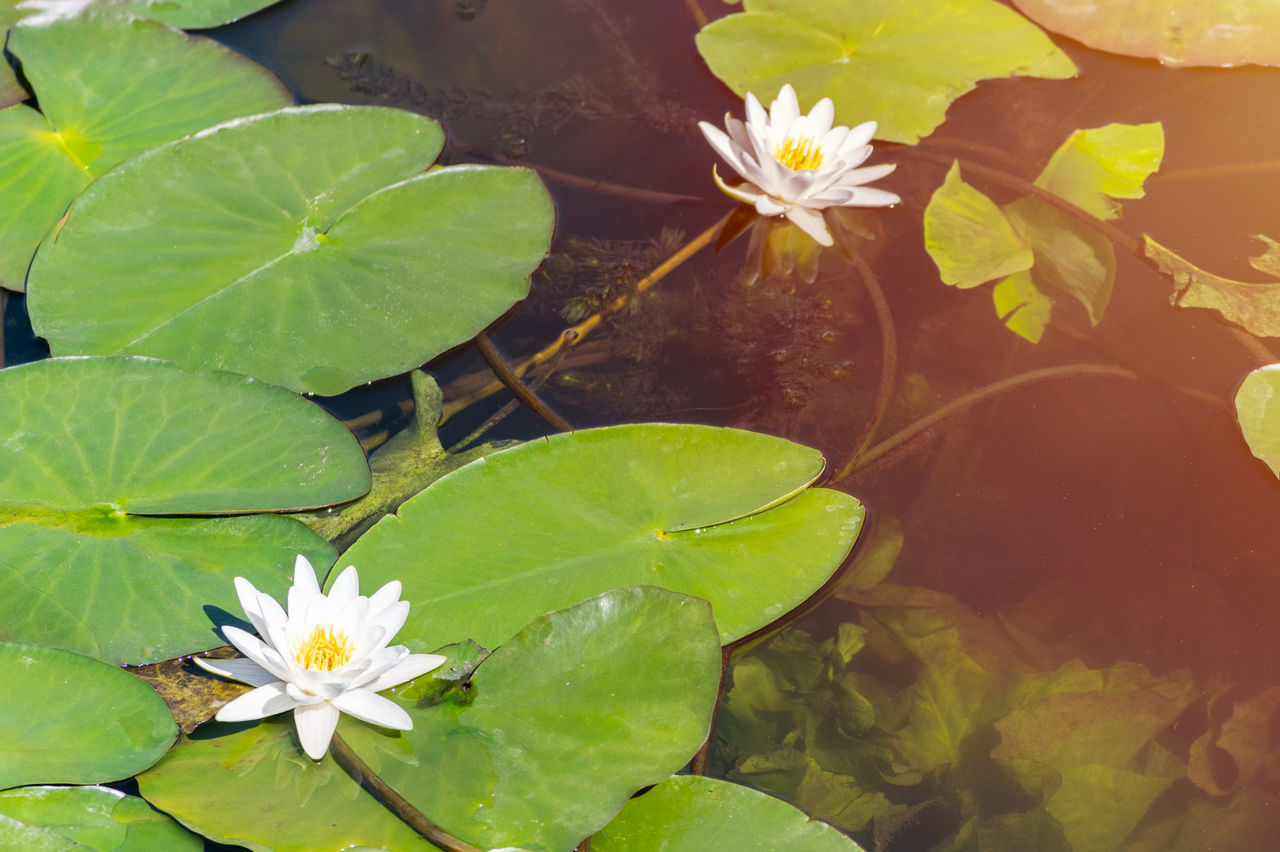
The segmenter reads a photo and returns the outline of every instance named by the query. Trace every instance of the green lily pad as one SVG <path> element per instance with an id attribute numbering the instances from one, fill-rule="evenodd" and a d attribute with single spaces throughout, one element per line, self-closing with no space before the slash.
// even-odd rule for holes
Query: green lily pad
<path id="1" fill-rule="evenodd" d="M 363 382 L 405 372 L 476 334 L 527 293 L 530 274 L 547 251 L 554 214 L 549 196 L 534 171 L 473 165 L 441 168 L 424 173 L 441 149 L 444 137 L 436 121 L 391 108 L 321 105 L 289 109 L 229 122 L 139 155 L 96 181 L 77 199 L 55 239 L 45 240 L 31 268 L 29 307 L 34 327 L 56 354 L 134 354 L 161 357 L 184 366 L 233 370 L 303 392 L 337 394 Z"/>
<path id="2" fill-rule="evenodd" d="M 219 644 L 203 606 L 239 613 L 230 577 L 240 574 L 269 589 L 285 583 L 297 552 L 322 562 L 332 559 L 333 549 L 301 523 L 279 516 L 200 518 L 167 516 L 259 512 L 324 505 L 357 497 L 369 487 L 369 473 L 360 447 L 344 426 L 316 406 L 283 389 L 231 374 L 189 374 L 165 362 L 131 358 L 91 359 L 49 359 L 0 371 L 0 523 L 0 637 L 53 644 L 117 662 L 148 662 Z"/>
<path id="3" fill-rule="evenodd" d="M 1012 0 L 1017 8 L 1043 27 L 1105 52 L 1156 59 L 1171 66 L 1231 66 L 1251 64 L 1280 66 L 1280 46 L 1274 36 L 1280 28 L 1280 7 L 1267 0 L 1164 0 L 1156 4 L 1146 0 L 1109 0 L 1103 4 L 1086 0 Z"/>
<path id="4" fill-rule="evenodd" d="M 239 20 L 276 3 L 279 0 L 130 0 L 127 5 L 134 14 L 155 19 L 175 27 L 188 30 L 217 27 Z"/>
<path id="5" fill-rule="evenodd" d="M 843 493 L 824 489 L 804 490 L 823 467 L 818 452 L 778 438 L 734 429 L 672 424 L 638 424 L 560 434 L 486 456 L 437 480 L 363 535 L 343 556 L 373 585 L 399 579 L 414 607 L 401 634 L 431 648 L 467 637 L 491 648 L 538 614 L 623 585 L 654 584 L 712 601 L 723 642 L 733 641 L 780 617 L 820 587 L 843 561 L 858 534 L 864 514 L 860 502 Z"/>
<path id="6" fill-rule="evenodd" d="M 619 589 L 539 618 L 484 660 L 464 688 L 440 689 L 442 678 L 434 675 L 387 693 L 410 713 L 415 727 L 407 732 L 386 731 L 343 717 L 338 732 L 373 770 L 428 817 L 454 835 L 484 848 L 517 845 L 540 849 L 568 849 L 606 823 L 638 788 L 661 781 L 689 760 L 707 734 L 719 677 L 720 647 L 709 607 L 703 602 L 650 586 Z M 400 823 L 376 805 L 328 755 L 318 764 L 301 754 L 290 717 L 282 715 L 247 729 L 216 723 L 181 741 L 161 762 L 138 778 L 144 797 L 207 837 L 277 852 L 365 845 L 397 849 L 431 848 L 387 836 Z"/>
<path id="7" fill-rule="evenodd" d="M 1252 453 L 1267 464 L 1274 474 L 1280 477 L 1280 364 L 1272 364 L 1254 370 L 1243 380 L 1235 395 L 1236 416 L 1244 437 Z"/>
<path id="8" fill-rule="evenodd" d="M 105 787 L 26 787 L 0 792 L 0 848 L 21 849 L 25 852 L 173 852 L 199 852 L 203 847 L 202 842 L 168 817 L 152 809 L 144 800 Z"/>
<path id="9" fill-rule="evenodd" d="M 22 61 L 23 72 L 36 94 L 41 112 L 20 103 L 0 111 L 0 248 L 0 286 L 23 291 L 28 266 L 40 240 L 55 226 L 74 197 L 99 175 L 137 153 L 233 117 L 272 110 L 290 103 L 291 95 L 269 71 L 211 40 L 189 36 L 162 24 L 94 6 L 78 15 L 33 15 L 13 28 L 7 49 Z"/>
<path id="10" fill-rule="evenodd" d="M 183 738 L 153 767 L 137 777 L 142 796 L 192 830 L 219 843 L 247 847 L 255 852 L 313 852 L 320 849 L 350 849 L 361 847 L 408 852 L 433 852 L 437 849 L 385 809 L 327 755 L 319 764 L 300 752 L 291 715 L 280 715 L 247 727 L 214 723 L 197 730 L 193 736 Z M 337 730 L 342 736 L 363 723 L 344 717 Z"/>
<path id="11" fill-rule="evenodd" d="M 1174 280 L 1174 293 L 1170 301 L 1178 307 L 1210 309 L 1217 312 L 1228 321 L 1240 326 L 1259 336 L 1272 337 L 1280 336 L 1280 281 L 1246 282 L 1229 279 L 1201 269 L 1144 234 L 1144 254 Z M 1250 265 L 1271 277 L 1280 277 L 1280 243 L 1262 235 L 1254 235 L 1268 246 L 1263 255 L 1250 259 Z"/>
<path id="12" fill-rule="evenodd" d="M 675 776 L 630 801 L 610 824 L 591 838 L 593 852 L 648 852 L 657 848 L 672 852 L 703 852 L 710 849 L 732 849 L 736 852 L 771 852 L 788 849 L 816 852 L 861 852 L 862 847 L 830 825 L 810 819 L 803 812 L 770 795 L 730 782 L 695 776 Z"/>
<path id="13" fill-rule="evenodd" d="M 804 108 L 825 96 L 833 99 L 838 124 L 854 125 L 870 119 L 878 122 L 877 137 L 912 144 L 941 124 L 950 103 L 975 87 L 977 80 L 1018 75 L 1060 79 L 1075 76 L 1076 66 L 1041 30 L 1009 8 L 988 0 L 746 0 L 743 11 L 706 24 L 696 37 L 697 47 L 713 73 L 741 97 L 750 91 L 767 104 L 786 82 L 793 85 Z"/>
<path id="14" fill-rule="evenodd" d="M 145 683 L 105 663 L 58 649 L 0 641 L 0 677 L 10 698 L 0 703 L 0 788 L 43 783 L 96 783 L 129 777 L 157 761 L 173 742 L 178 730 L 161 698 Z"/>

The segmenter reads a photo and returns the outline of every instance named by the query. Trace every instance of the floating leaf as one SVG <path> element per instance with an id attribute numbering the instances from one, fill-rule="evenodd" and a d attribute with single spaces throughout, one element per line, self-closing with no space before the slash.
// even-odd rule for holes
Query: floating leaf
<path id="1" fill-rule="evenodd" d="M 363 382 L 407 371 L 474 335 L 527 293 L 530 273 L 547 251 L 553 216 L 549 195 L 534 172 L 516 168 L 457 166 L 424 172 L 441 149 L 444 137 L 436 121 L 391 108 L 321 105 L 287 109 L 225 124 L 142 154 L 98 180 L 77 199 L 56 238 L 45 242 L 31 267 L 29 308 L 34 326 L 57 354 L 138 354 L 162 357 L 185 366 L 233 370 L 300 391 L 334 395 Z"/>
<path id="2" fill-rule="evenodd" d="M 1280 364 L 1272 364 L 1254 370 L 1242 382 L 1235 395 L 1236 416 L 1245 439 L 1254 455 L 1265 462 L 1276 475 L 1280 477 Z"/>
<path id="3" fill-rule="evenodd" d="M 925 212 L 926 249 L 937 265 L 943 282 L 967 289 L 1003 276 L 992 293 L 997 314 L 1009 329 L 1034 343 L 1039 341 L 1052 313 L 1055 294 L 1065 294 L 1084 305 L 1092 325 L 1100 323 L 1114 287 L 1115 251 L 1109 240 L 1078 219 L 1032 195 L 1000 207 L 961 179 L 958 162 L 953 164 L 942 186 L 935 192 Z M 1163 130 L 1159 123 L 1140 125 L 1113 124 L 1074 132 L 1055 152 L 1035 184 L 1104 220 L 1119 216 L 1121 207 L 1112 199 L 1142 197 L 1144 180 L 1159 166 L 1163 156 Z"/>
<path id="4" fill-rule="evenodd" d="M 436 674 L 389 692 L 412 714 L 414 728 L 392 733 L 344 717 L 338 732 L 378 775 L 451 834 L 485 847 L 521 845 L 543 849 L 568 849 L 605 824 L 638 788 L 660 781 L 687 762 L 707 734 L 719 677 L 720 645 L 707 603 L 658 588 L 622 588 L 539 618 L 483 660 L 465 688 L 440 691 Z M 318 764 L 302 755 L 287 715 L 244 730 L 216 724 L 177 745 L 161 763 L 138 778 L 143 796 L 208 837 L 279 852 L 362 844 L 392 849 L 419 848 L 374 837 L 395 819 L 376 820 L 370 801 L 328 755 Z M 459 646 L 449 656 L 469 653 Z"/>
<path id="5" fill-rule="evenodd" d="M 0 371 L 0 549 L 0 637 L 47 643 L 120 662 L 148 662 L 219 644 L 209 619 L 219 609 L 240 612 L 230 579 L 238 574 L 267 589 L 285 583 L 297 552 L 322 561 L 332 560 L 332 548 L 298 521 L 278 516 L 215 518 L 170 517 L 202 513 L 257 512 L 322 505 L 355 497 L 368 488 L 369 476 L 361 449 L 347 429 L 318 407 L 285 390 L 231 374 L 192 374 L 160 361 L 130 358 L 92 359 L 48 359 Z"/>
<path id="6" fill-rule="evenodd" d="M 1253 283 L 1231 280 L 1200 269 L 1150 238 L 1144 235 L 1144 253 L 1174 280 L 1174 293 L 1170 302 L 1176 306 L 1204 308 L 1216 311 L 1229 321 L 1261 336 L 1273 337 L 1280 336 L 1280 282 Z M 1276 274 L 1275 245 L 1269 238 L 1257 236 L 1269 245 L 1264 256 L 1250 260 L 1254 267 L 1268 274 Z"/>
<path id="7" fill-rule="evenodd" d="M 269 71 L 209 39 L 192 37 L 154 21 L 134 18 L 96 6 L 80 15 L 34 15 L 13 29 L 7 49 L 21 60 L 24 74 L 36 93 L 41 111 L 19 104 L 0 111 L 0 257 L 0 286 L 22 291 L 28 266 L 40 240 L 58 221 L 73 198 L 96 177 L 136 153 L 230 118 L 275 109 L 291 102 L 291 95 Z"/>
<path id="8" fill-rule="evenodd" d="M 848 554 L 865 514 L 856 499 L 839 492 L 807 488 L 824 466 L 819 452 L 775 437 L 732 429 L 670 424 L 637 424 L 554 435 L 484 457 L 438 480 L 360 538 L 344 556 L 373 585 L 399 579 L 415 605 L 401 634 L 430 647 L 467 637 L 491 647 L 538 614 L 622 585 L 652 584 L 711 600 L 724 642 L 741 637 L 781 616 L 820 587 Z"/>
<path id="9" fill-rule="evenodd" d="M 178 731 L 163 702 L 145 683 L 103 662 L 58 649 L 0 641 L 0 679 L 9 698 L 0 704 L 0 788 L 43 783 L 96 783 L 129 777 L 154 763 L 171 745 Z"/>
<path id="10" fill-rule="evenodd" d="M 291 714 L 274 717 L 246 727 L 215 724 L 182 739 L 153 768 L 137 776 L 140 792 L 147 800 L 198 833 L 219 843 L 247 846 L 257 852 L 294 852 L 361 847 L 409 852 L 434 852 L 437 848 L 419 836 L 369 795 L 328 755 L 318 763 L 307 758 L 298 745 Z M 337 730 L 342 736 L 363 723 L 343 717 Z"/>
<path id="11" fill-rule="evenodd" d="M 25 787 L 0 792 L 0 847 L 28 852 L 125 852 L 199 852 L 203 847 L 202 842 L 166 816 L 152 809 L 143 799 L 105 787 Z"/>
<path id="12" fill-rule="evenodd" d="M 989 0 L 745 0 L 744 11 L 708 23 L 697 36 L 697 48 L 714 74 L 741 96 L 750 91 L 767 104 L 786 82 L 793 85 L 805 105 L 827 96 L 834 100 L 838 124 L 852 125 L 868 120 L 878 121 L 878 138 L 913 143 L 940 125 L 951 102 L 974 88 L 979 79 L 1021 75 L 1062 79 L 1077 73 L 1074 64 L 1044 33 L 1012 10 Z"/>
<path id="13" fill-rule="evenodd" d="M 941 280 L 946 284 L 966 289 L 1030 268 L 1034 261 L 1032 250 L 1019 235 L 999 207 L 985 195 L 962 180 L 958 162 L 953 162 L 942 185 L 933 193 L 924 215 L 924 233 L 926 249 L 939 268 Z"/>
<path id="14" fill-rule="evenodd" d="M 1274 35 L 1280 28 L 1280 8 L 1268 0 L 1164 0 L 1158 4 L 1145 0 L 1109 0 L 1104 4 L 1089 0 L 1014 0 L 1014 6 L 1046 29 L 1072 38 L 1094 48 L 1114 53 L 1155 59 L 1172 66 L 1232 66 L 1245 64 L 1280 65 L 1280 49 Z"/>
<path id="15" fill-rule="evenodd" d="M 221 26 L 238 20 L 274 4 L 279 0 L 129 0 L 128 8 L 137 15 L 152 18 L 182 29 L 201 29 Z"/>
<path id="16" fill-rule="evenodd" d="M 648 852 L 657 848 L 673 852 L 703 852 L 710 849 L 732 849 L 736 852 L 772 852 L 785 849 L 804 850 L 808 852 L 859 852 L 861 847 L 832 827 L 807 817 L 804 813 L 771 796 L 727 781 L 695 776 L 675 776 L 630 801 L 617 817 L 591 839 L 594 852 Z"/>

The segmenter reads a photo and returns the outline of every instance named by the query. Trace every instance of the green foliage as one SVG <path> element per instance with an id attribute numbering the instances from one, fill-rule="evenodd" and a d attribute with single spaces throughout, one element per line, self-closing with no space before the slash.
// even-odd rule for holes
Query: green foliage
<path id="1" fill-rule="evenodd" d="M 414 729 L 403 733 L 387 732 L 344 720 L 338 730 L 367 764 L 429 817 L 457 836 L 488 848 L 515 844 L 565 850 L 606 824 L 636 790 L 662 780 L 686 763 L 708 732 L 721 661 L 718 635 L 707 603 L 654 587 L 619 589 L 540 617 L 482 661 L 469 678 L 437 689 L 438 674 L 390 693 L 412 714 Z M 350 844 L 385 845 L 396 820 L 367 806 L 371 802 L 329 756 L 318 765 L 300 755 L 290 725 L 270 720 L 246 731 L 215 725 L 208 734 L 183 740 L 160 764 L 138 778 L 145 797 L 205 834 L 262 849 L 286 850 Z M 403 843 L 386 848 L 417 848 Z"/>
<path id="2" fill-rule="evenodd" d="M 1222 277 L 1198 268 L 1148 236 L 1144 236 L 1144 254 L 1174 281 L 1174 293 L 1170 301 L 1176 306 L 1187 308 L 1202 308 L 1216 311 L 1227 320 L 1257 335 L 1268 337 L 1280 336 L 1280 282 L 1243 282 Z M 1251 266 L 1273 278 L 1280 278 L 1280 243 L 1262 235 L 1254 235 L 1267 246 L 1264 254 L 1249 259 Z"/>
<path id="3" fill-rule="evenodd" d="M 241 19 L 272 5 L 279 0 L 127 0 L 126 5 L 134 14 L 155 19 L 182 29 L 202 29 L 220 26 Z"/>
<path id="4" fill-rule="evenodd" d="M 491 646 L 541 612 L 561 607 L 622 585 L 653 584 L 710 600 L 725 643 L 762 627 L 805 599 L 835 571 L 856 540 L 864 512 L 857 500 L 840 492 L 806 488 L 824 468 L 820 453 L 785 440 L 739 430 L 675 424 L 637 424 L 555 435 L 490 455 L 440 479 L 376 525 L 343 555 L 371 584 L 402 580 L 416 603 L 402 634 L 430 648 L 465 636 Z"/>
<path id="5" fill-rule="evenodd" d="M 4 683 L 8 699 L 0 703 L 0 788 L 43 783 L 95 783 L 125 778 L 153 764 L 171 746 L 178 731 L 163 702 L 146 683 L 97 660 L 53 648 L 0 641 L 0 682 Z"/>
<path id="6" fill-rule="evenodd" d="M 811 819 L 778 799 L 742 786 L 715 779 L 695 776 L 674 776 L 630 801 L 610 824 L 591 838 L 594 852 L 647 852 L 656 848 L 674 852 L 704 852 L 711 849 L 731 849 L 737 852 L 773 852 L 784 848 L 809 852 L 858 852 L 862 848 L 832 827 Z"/>
<path id="7" fill-rule="evenodd" d="M 862 596 L 863 624 L 843 624 L 835 637 L 819 643 L 802 631 L 791 631 L 735 662 L 718 732 L 719 770 L 788 799 L 813 815 L 876 840 L 877 848 L 913 848 L 912 831 L 945 831 L 953 840 L 937 848 L 973 850 L 1015 848 L 1117 850 L 1145 817 L 1156 799 L 1187 773 L 1186 763 L 1159 742 L 1196 696 L 1196 685 L 1183 673 L 1157 678 L 1131 662 L 1096 671 L 1074 660 L 1051 672 L 1030 669 L 1004 633 L 944 596 L 922 590 L 883 585 Z"/>
<path id="8" fill-rule="evenodd" d="M 1280 65 L 1280 48 L 1274 36 L 1280 26 L 1280 10 L 1269 0 L 1166 0 L 1156 3 L 1133 0 L 1085 6 L 1053 0 L 1014 0 L 1014 6 L 1045 28 L 1097 49 L 1132 56 L 1156 59 L 1170 66 L 1236 66 L 1245 64 Z"/>
<path id="9" fill-rule="evenodd" d="M 259 512 L 322 505 L 355 497 L 367 490 L 370 476 L 359 445 L 341 424 L 314 405 L 282 389 L 230 374 L 190 374 L 164 362 L 132 358 L 86 359 L 50 359 L 0 371 L 0 504 L 0 637 L 51 644 L 117 662 L 150 662 L 216 644 L 205 607 L 239 610 L 230 580 L 237 573 L 265 586 L 285 577 L 297 552 L 325 562 L 334 550 L 299 522 L 276 516 L 204 518 L 171 516 Z"/>
<path id="10" fill-rule="evenodd" d="M 924 215 L 925 247 L 939 269 L 942 282 L 965 289 L 1000 278 L 992 293 L 998 317 L 1017 335 L 1038 343 L 1051 316 L 1056 296 L 1068 295 L 1084 307 L 1093 326 L 1102 320 L 1114 286 L 1115 254 L 1110 240 L 1074 216 L 1036 196 L 1027 196 L 1000 207 L 962 180 L 957 162 L 932 197 Z M 1163 129 L 1158 123 L 1139 125 L 1114 124 L 1075 132 L 1057 149 L 1034 184 L 1101 220 L 1112 219 L 1121 215 L 1117 199 L 1142 198 L 1144 180 L 1160 166 L 1163 153 Z"/>
<path id="11" fill-rule="evenodd" d="M 94 7 L 80 15 L 30 17 L 12 30 L 7 49 L 21 60 L 24 74 L 39 100 L 40 112 L 21 103 L 0 111 L 0 238 L 0 286 L 22 291 L 27 268 L 40 240 L 56 224 L 74 197 L 99 175 L 144 150 L 227 119 L 275 109 L 291 102 L 291 97 L 276 78 L 264 68 L 210 40 L 186 35 L 161 24 Z"/>
<path id="12" fill-rule="evenodd" d="M 697 47 L 713 73 L 741 97 L 750 91 L 767 104 L 785 83 L 792 83 L 804 108 L 823 97 L 833 98 L 837 124 L 854 125 L 867 120 L 878 121 L 878 138 L 913 143 L 940 125 L 951 102 L 974 88 L 978 80 L 1019 75 L 1060 79 L 1075 76 L 1075 64 L 1038 29 L 1009 8 L 988 0 L 745 0 L 744 11 L 708 23 L 697 36 Z"/>
<path id="13" fill-rule="evenodd" d="M 153 809 L 142 799 L 104 787 L 26 787 L 0 792 L 0 847 L 27 852 L 175 852 L 197 852 L 204 847 L 200 839 Z"/>

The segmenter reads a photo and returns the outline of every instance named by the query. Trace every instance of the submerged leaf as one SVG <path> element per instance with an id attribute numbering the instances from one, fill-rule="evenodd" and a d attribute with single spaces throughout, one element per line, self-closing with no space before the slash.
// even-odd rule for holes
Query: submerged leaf
<path id="1" fill-rule="evenodd" d="M 1272 364 L 1256 369 L 1245 378 L 1236 392 L 1234 401 L 1237 419 L 1244 437 L 1254 455 L 1266 463 L 1275 475 L 1280 476 L 1280 364 Z"/>
<path id="2" fill-rule="evenodd" d="M 1251 283 L 1228 279 L 1200 269 L 1147 236 L 1144 236 L 1144 253 L 1174 280 L 1174 292 L 1170 302 L 1176 306 L 1204 308 L 1216 311 L 1229 321 L 1259 336 L 1273 337 L 1280 336 L 1280 282 Z M 1275 263 L 1275 250 L 1269 238 L 1258 236 L 1268 243 L 1268 251 L 1252 264 L 1261 271 L 1274 275 Z"/>
<path id="3" fill-rule="evenodd" d="M 812 104 L 824 96 L 834 99 L 837 122 L 851 126 L 870 119 L 878 122 L 878 138 L 913 143 L 941 124 L 950 103 L 975 87 L 977 80 L 1018 75 L 1060 79 L 1075 76 L 1076 66 L 1042 31 L 1008 8 L 990 0 L 745 0 L 743 11 L 709 23 L 697 34 L 697 48 L 714 74 L 741 96 L 750 91 L 767 104 L 787 82 L 795 87 L 803 104 Z"/>
<path id="4" fill-rule="evenodd" d="M 1055 152 L 1035 182 L 1036 186 L 1045 189 L 1102 219 L 1112 219 L 1120 216 L 1120 205 L 1111 199 L 1134 199 L 1144 197 L 1144 181 L 1159 168 L 1164 156 L 1164 141 L 1162 124 L 1156 122 L 1138 125 L 1113 123 L 1101 127 L 1074 131 Z"/>
<path id="5" fill-rule="evenodd" d="M 943 283 L 965 289 L 981 285 L 989 281 L 1029 269 L 1034 263 L 1033 251 L 1020 236 L 998 206 L 985 195 L 962 180 L 958 162 L 953 162 L 942 185 L 933 193 L 924 215 L 924 233 L 926 249 L 938 267 Z"/>

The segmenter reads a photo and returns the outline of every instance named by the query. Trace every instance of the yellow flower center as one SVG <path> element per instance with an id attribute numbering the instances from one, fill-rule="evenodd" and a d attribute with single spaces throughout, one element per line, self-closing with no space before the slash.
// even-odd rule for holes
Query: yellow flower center
<path id="1" fill-rule="evenodd" d="M 788 136 L 781 145 L 774 152 L 775 158 L 783 165 L 794 170 L 814 170 L 821 166 L 823 159 L 823 150 L 816 140 L 807 136 Z"/>
<path id="2" fill-rule="evenodd" d="M 320 671 L 331 671 L 349 663 L 354 651 L 353 643 L 344 631 L 337 630 L 327 625 L 317 625 L 307 639 L 296 649 L 295 658 L 305 669 Z"/>

